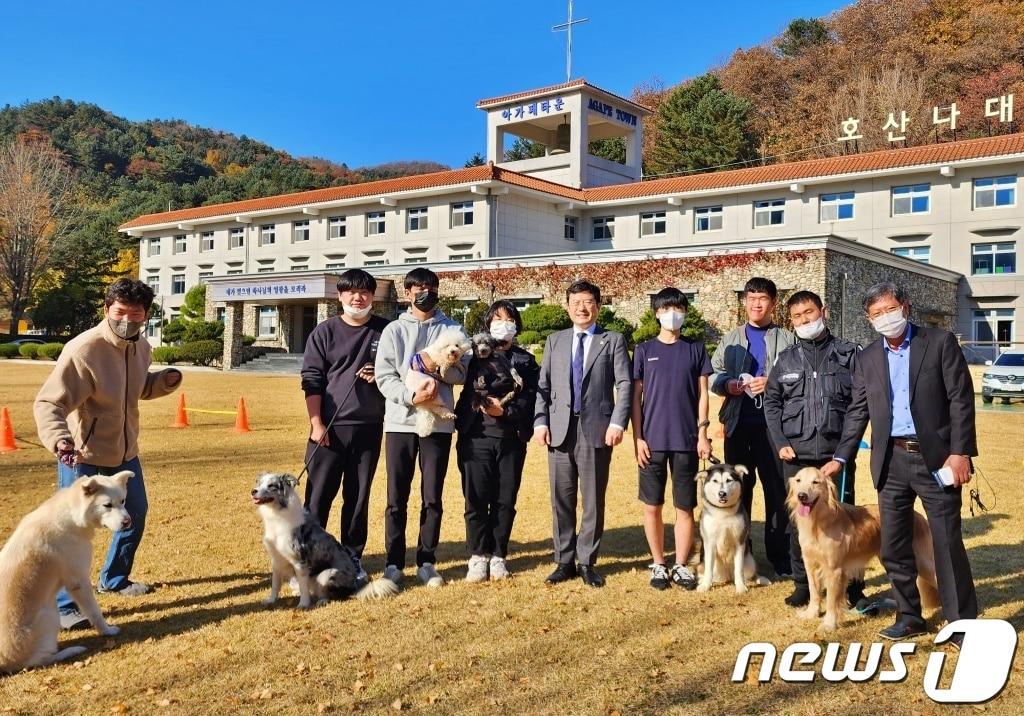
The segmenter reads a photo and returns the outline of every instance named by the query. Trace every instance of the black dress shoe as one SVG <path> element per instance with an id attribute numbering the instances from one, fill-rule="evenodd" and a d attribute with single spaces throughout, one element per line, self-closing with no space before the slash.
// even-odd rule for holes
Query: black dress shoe
<path id="1" fill-rule="evenodd" d="M 964 634 L 959 632 L 952 635 L 945 643 L 953 647 L 958 651 L 962 650 L 962 646 Z"/>
<path id="2" fill-rule="evenodd" d="M 557 584 L 575 578 L 578 574 L 574 563 L 559 563 L 551 574 L 545 580 L 547 584 Z"/>
<path id="3" fill-rule="evenodd" d="M 879 632 L 879 636 L 886 639 L 896 641 L 907 639 L 927 634 L 926 623 L 904 619 L 898 619 L 893 625 L 884 629 Z"/>
<path id="4" fill-rule="evenodd" d="M 797 608 L 806 606 L 809 602 L 810 598 L 809 586 L 797 585 L 789 596 L 784 599 L 785 604 L 791 607 Z"/>
<path id="5" fill-rule="evenodd" d="M 584 584 L 596 588 L 603 587 L 605 583 L 604 578 L 595 570 L 593 566 L 585 565 L 580 565 L 579 570 L 579 574 Z"/>

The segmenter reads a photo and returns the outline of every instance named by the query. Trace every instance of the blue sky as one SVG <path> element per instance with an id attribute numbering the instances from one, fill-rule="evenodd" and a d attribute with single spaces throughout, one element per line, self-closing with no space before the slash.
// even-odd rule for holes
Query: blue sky
<path id="1" fill-rule="evenodd" d="M 179 118 L 198 125 L 249 136 L 300 156 L 320 156 L 355 167 L 403 159 L 435 160 L 458 167 L 476 151 L 484 151 L 484 114 L 475 108 L 476 100 L 565 81 L 565 35 L 549 29 L 566 18 L 565 0 L 394 2 L 225 2 L 219 1 L 54 2 L 0 3 L 0 106 L 56 96 L 95 103 L 129 120 Z M 670 85 L 725 61 L 736 47 L 749 47 L 776 35 L 792 18 L 823 16 L 847 4 L 836 0 L 633 1 L 575 0 L 575 16 L 590 18 L 574 32 L 573 76 L 626 96 L 637 83 L 657 77 Z"/>

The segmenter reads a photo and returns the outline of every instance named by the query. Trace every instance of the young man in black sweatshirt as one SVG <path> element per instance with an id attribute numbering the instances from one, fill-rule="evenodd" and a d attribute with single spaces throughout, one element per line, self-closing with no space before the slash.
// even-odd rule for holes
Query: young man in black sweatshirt
<path id="1" fill-rule="evenodd" d="M 371 313 L 376 281 L 370 274 L 360 269 L 350 269 L 340 276 L 337 287 L 342 313 L 317 325 L 307 341 L 301 376 L 311 428 L 306 454 L 309 464 L 304 506 L 326 527 L 332 503 L 340 488 L 342 495 L 340 540 L 361 557 L 367 538 L 368 506 L 371 485 L 379 457 L 383 430 L 384 400 L 374 381 L 374 365 L 381 334 L 388 321 Z M 367 575 L 359 564 L 359 579 L 365 580 Z"/>
<path id="2" fill-rule="evenodd" d="M 845 416 L 852 397 L 852 374 L 859 346 L 836 337 L 826 327 L 827 312 L 819 296 L 811 291 L 798 291 L 788 299 L 787 307 L 797 338 L 796 343 L 781 352 L 769 376 L 764 396 L 764 413 L 770 438 L 782 462 L 786 481 L 804 467 L 821 467 L 832 459 L 843 430 Z M 794 607 L 807 605 L 810 593 L 795 525 L 790 532 L 790 556 L 793 569 L 794 591 L 784 602 Z M 855 461 L 850 461 L 836 480 L 841 500 L 851 505 L 854 501 Z M 862 580 L 852 580 L 848 586 L 847 597 L 852 607 L 864 597 Z"/>

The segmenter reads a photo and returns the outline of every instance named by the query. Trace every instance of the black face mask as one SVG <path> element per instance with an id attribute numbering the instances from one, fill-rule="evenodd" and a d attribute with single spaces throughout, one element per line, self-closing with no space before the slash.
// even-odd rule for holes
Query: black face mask
<path id="1" fill-rule="evenodd" d="M 439 299 L 437 291 L 426 290 L 419 293 L 413 298 L 413 305 L 419 310 L 426 313 L 434 309 Z"/>

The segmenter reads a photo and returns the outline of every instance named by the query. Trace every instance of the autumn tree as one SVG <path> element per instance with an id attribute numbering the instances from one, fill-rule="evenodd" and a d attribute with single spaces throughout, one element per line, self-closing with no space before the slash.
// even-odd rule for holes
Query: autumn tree
<path id="1" fill-rule="evenodd" d="M 30 304 L 34 289 L 48 265 L 54 251 L 65 239 L 75 217 L 76 207 L 72 193 L 73 184 L 72 173 L 59 154 L 44 142 L 13 141 L 0 147 L 0 297 L 10 310 L 12 333 L 17 333 L 19 323 Z"/>

